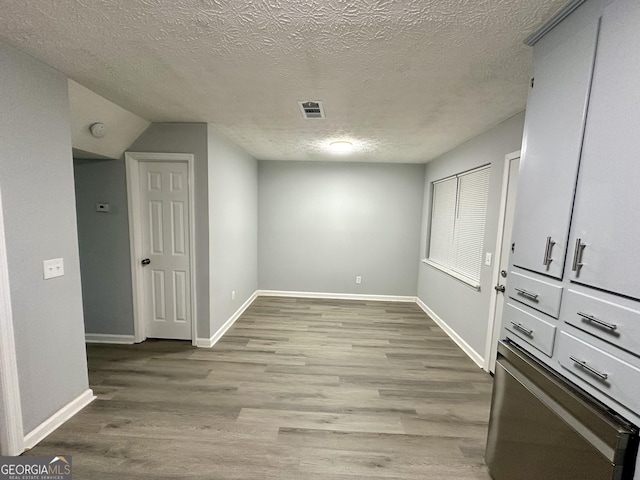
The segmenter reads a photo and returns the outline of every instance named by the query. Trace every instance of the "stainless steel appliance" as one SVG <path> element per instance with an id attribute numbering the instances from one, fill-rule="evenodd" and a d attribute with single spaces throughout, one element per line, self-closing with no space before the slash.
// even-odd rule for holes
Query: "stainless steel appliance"
<path id="1" fill-rule="evenodd" d="M 496 480 L 551 480 L 632 479 L 638 442 L 638 433 L 636 428 L 612 413 L 604 406 L 585 396 L 554 373 L 513 344 L 500 342 L 496 367 L 486 457 L 491 475 Z"/>

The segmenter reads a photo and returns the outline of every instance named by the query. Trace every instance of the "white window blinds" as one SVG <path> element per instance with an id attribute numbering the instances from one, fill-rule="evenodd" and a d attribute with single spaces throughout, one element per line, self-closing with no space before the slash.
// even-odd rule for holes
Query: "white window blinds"
<path id="1" fill-rule="evenodd" d="M 479 283 L 481 271 L 488 190 L 490 170 L 487 166 L 433 183 L 432 209 L 429 248 L 429 260 L 470 280 L 475 283 Z"/>
<path id="2" fill-rule="evenodd" d="M 429 252 L 429 259 L 437 263 L 445 265 L 450 264 L 449 260 L 455 255 L 454 248 L 454 234 L 457 187 L 457 178 L 451 178 L 433 184 L 433 190 L 431 226 L 431 238 Z"/>

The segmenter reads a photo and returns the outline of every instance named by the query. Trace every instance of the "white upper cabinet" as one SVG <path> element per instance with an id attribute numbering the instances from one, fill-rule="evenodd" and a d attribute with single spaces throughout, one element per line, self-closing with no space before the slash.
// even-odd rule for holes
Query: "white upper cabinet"
<path id="1" fill-rule="evenodd" d="M 528 96 L 520 171 L 521 183 L 518 188 L 513 237 L 514 247 L 511 259 L 512 265 L 560 279 L 563 275 L 573 202 L 598 33 L 600 9 L 592 2 L 587 2 L 538 42 L 534 50 L 534 80 Z"/>
<path id="2" fill-rule="evenodd" d="M 640 300 L 640 22 L 640 2 L 636 0 L 618 0 L 607 5 L 603 11 L 602 24 L 583 148 L 570 242 L 570 256 L 567 261 L 570 280 Z"/>

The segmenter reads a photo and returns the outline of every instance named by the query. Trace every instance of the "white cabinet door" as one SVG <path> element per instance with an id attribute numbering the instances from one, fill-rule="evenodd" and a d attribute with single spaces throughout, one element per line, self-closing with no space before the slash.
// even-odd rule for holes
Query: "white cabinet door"
<path id="1" fill-rule="evenodd" d="M 534 46 L 534 82 L 528 96 L 513 236 L 512 265 L 557 278 L 562 278 L 581 146 L 598 31 L 600 9 L 596 2 L 587 2 Z"/>
<path id="2" fill-rule="evenodd" d="M 640 158 L 640 86 L 640 2 L 636 0 L 618 0 L 608 5 L 603 12 L 601 31 L 586 129 L 572 226 L 571 255 L 567 263 L 571 280 L 612 292 L 640 299 Z"/>

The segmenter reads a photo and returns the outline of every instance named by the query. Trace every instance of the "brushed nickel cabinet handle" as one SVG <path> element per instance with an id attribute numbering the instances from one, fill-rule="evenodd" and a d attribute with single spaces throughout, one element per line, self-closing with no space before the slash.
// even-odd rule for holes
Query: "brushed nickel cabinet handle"
<path id="1" fill-rule="evenodd" d="M 528 329 L 521 324 L 513 321 L 511 321 L 512 324 L 514 328 L 519 330 L 529 336 L 533 336 L 533 330 L 529 329 Z"/>
<path id="2" fill-rule="evenodd" d="M 576 241 L 572 265 L 572 271 L 577 272 L 583 266 L 582 259 L 584 249 L 587 245 L 581 242 L 581 238 L 577 238 Z"/>
<path id="3" fill-rule="evenodd" d="M 535 301 L 539 300 L 538 299 L 539 294 L 536 294 L 523 289 L 515 288 L 515 289 L 518 294 Z"/>
<path id="4" fill-rule="evenodd" d="M 546 245 L 544 254 L 543 265 L 548 266 L 550 265 L 553 259 L 551 257 L 552 248 L 556 243 L 557 242 L 553 241 L 551 236 L 547 237 Z"/>
<path id="5" fill-rule="evenodd" d="M 581 312 L 577 312 L 577 316 L 578 314 L 583 319 L 587 321 L 598 325 L 613 331 L 617 329 L 619 327 L 615 324 L 610 323 L 599 319 L 596 317 L 592 315 L 586 314 Z"/>
<path id="6" fill-rule="evenodd" d="M 568 357 L 578 366 L 582 368 L 595 375 L 603 380 L 607 380 L 609 374 L 603 373 L 592 367 L 585 361 L 579 359 L 573 356 Z"/>

